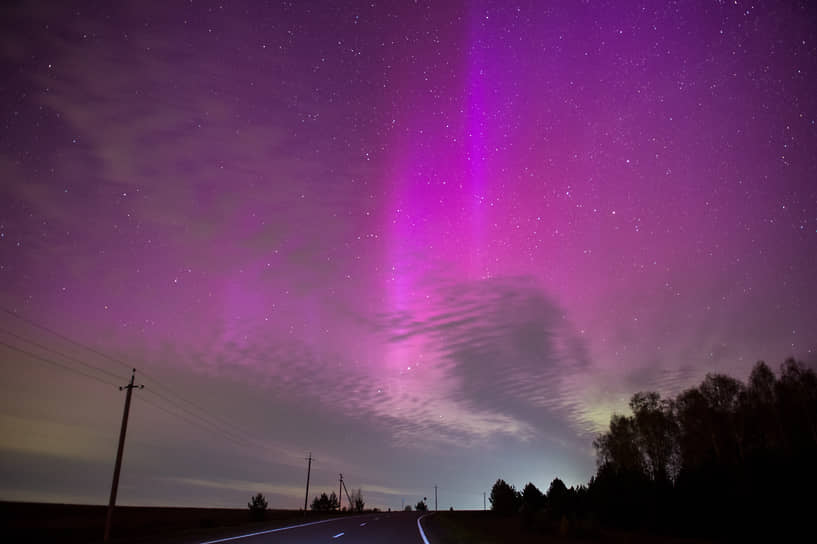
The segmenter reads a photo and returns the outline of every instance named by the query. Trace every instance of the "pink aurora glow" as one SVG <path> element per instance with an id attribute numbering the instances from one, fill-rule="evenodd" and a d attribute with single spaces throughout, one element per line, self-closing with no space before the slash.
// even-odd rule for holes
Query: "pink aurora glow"
<path id="1" fill-rule="evenodd" d="M 778 6 L 567 3 L 559 7 L 494 2 L 362 4 L 342 8 L 202 6 L 92 10 L 14 8 L 4 18 L 4 103 L 0 201 L 1 306 L 130 362 L 285 452 L 275 476 L 234 475 L 229 450 L 206 467 L 193 462 L 186 483 L 208 477 L 214 493 L 194 501 L 221 505 L 247 493 L 236 481 L 270 478 L 298 487 L 301 453 L 325 445 L 323 457 L 354 468 L 382 505 L 396 505 L 426 470 L 407 463 L 418 450 L 454 480 L 448 484 L 465 498 L 502 473 L 543 486 L 556 474 L 571 482 L 585 481 L 594 468 L 590 439 L 638 388 L 673 393 L 716 370 L 744 377 L 757 358 L 775 364 L 790 354 L 814 362 L 817 315 L 813 271 L 817 268 L 816 37 L 805 8 Z M 49 368 L 32 363 L 14 387 L 75 402 L 79 427 L 116 426 L 118 406 L 101 422 L 90 415 L 99 399 L 57 389 Z M 175 479 L 172 486 L 123 492 L 131 502 L 190 502 L 191 493 Z M 67 423 L 56 409 L 31 413 L 19 400 L 6 402 L 3 414 L 34 424 Z M 70 495 L 45 483 L 22 482 L 4 489 L 5 497 Z M 133 474 L 152 471 L 151 440 L 134 432 Z M 175 435 L 168 415 L 145 406 L 143 429 Z M 10 467 L 24 437 L 9 424 L 2 450 Z M 1 327 L 50 343 L 54 340 L 5 314 Z M 18 354 L 0 351 L 6 373 L 18 373 Z M 106 453 L 88 462 L 104 481 L 109 471 Z M 54 444 L 36 453 L 76 461 L 67 450 Z M 288 505 L 298 493 L 283 487 L 273 504 Z M 254 410 L 274 411 L 281 424 L 275 428 Z"/>

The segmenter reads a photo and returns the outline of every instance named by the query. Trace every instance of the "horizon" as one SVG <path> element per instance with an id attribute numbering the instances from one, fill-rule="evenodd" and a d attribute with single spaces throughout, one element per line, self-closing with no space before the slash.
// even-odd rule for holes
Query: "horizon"
<path id="1" fill-rule="evenodd" d="M 593 439 L 639 390 L 671 397 L 718 372 L 744 381 L 757 360 L 775 370 L 789 356 L 817 369 L 817 39 L 813 8 L 803 5 L 751 4 L 573 3 L 551 6 L 489 2 L 352 2 L 339 6 L 195 3 L 182 5 L 22 3 L 0 7 L 3 135 L 0 146 L 0 233 L 0 500 L 107 504 L 129 370 L 145 388 L 133 392 L 117 505 L 242 507 L 258 491 L 276 508 L 303 506 L 308 454 L 313 456 L 309 498 L 338 488 L 338 476 L 382 510 L 439 493 L 440 509 L 478 509 L 498 477 L 520 489 L 530 481 L 543 491 L 555 477 L 569 486 L 585 485 L 597 470 Z"/>

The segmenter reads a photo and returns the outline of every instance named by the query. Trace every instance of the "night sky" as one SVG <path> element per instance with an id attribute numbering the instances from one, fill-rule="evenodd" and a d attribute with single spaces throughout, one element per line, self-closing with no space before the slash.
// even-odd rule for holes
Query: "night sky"
<path id="1" fill-rule="evenodd" d="M 776 367 L 789 355 L 814 365 L 817 349 L 817 13 L 809 2 L 427 1 L 221 3 L 195 2 L 3 2 L 0 21 L 0 499 L 93 503 L 107 502 L 127 379 L 133 366 L 145 388 L 134 393 L 118 503 L 242 507 L 255 492 L 264 492 L 272 507 L 302 507 L 307 453 L 315 455 L 310 496 L 337 488 L 338 473 L 373 506 L 398 508 L 439 490 L 440 507 L 478 507 L 498 476 L 519 487 L 530 480 L 542 489 L 557 475 L 570 485 L 586 482 L 596 470 L 592 439 L 639 389 L 674 394 L 716 371 L 744 379 L 757 359 Z"/>

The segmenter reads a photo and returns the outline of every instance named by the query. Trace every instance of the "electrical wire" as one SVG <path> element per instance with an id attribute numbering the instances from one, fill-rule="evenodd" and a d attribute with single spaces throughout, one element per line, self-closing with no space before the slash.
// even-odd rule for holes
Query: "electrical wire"
<path id="1" fill-rule="evenodd" d="M 119 387 L 119 385 L 99 377 L 81 371 L 73 367 L 61 363 L 7 343 L 3 341 L 0 341 L 0 345 L 2 345 L 9 349 L 22 353 L 30 357 L 62 369 L 85 377 L 99 382 L 108 385 Z"/>
<path id="2" fill-rule="evenodd" d="M 0 332 L 1 332 L 7 335 L 35 346 L 43 350 L 70 360 L 87 368 L 101 373 L 118 380 L 122 378 L 121 376 L 99 367 L 87 363 L 81 360 L 49 347 L 30 339 L 29 339 L 0 327 Z"/>
<path id="3" fill-rule="evenodd" d="M 175 402 L 171 399 L 161 394 L 154 390 L 145 389 L 151 394 L 157 397 L 166 403 L 200 421 L 209 426 L 210 429 L 221 433 L 226 436 L 230 436 L 232 439 L 241 441 L 247 445 L 251 445 L 247 438 L 233 432 L 228 428 L 223 427 L 208 419 L 187 409 L 183 406 Z"/>
<path id="4" fill-rule="evenodd" d="M 156 388 L 174 396 L 199 412 L 198 414 L 154 390 L 150 392 L 163 400 L 163 401 L 193 417 L 197 418 L 213 429 L 217 429 L 221 433 L 230 435 L 233 440 L 239 440 L 247 445 L 254 443 L 261 447 L 267 448 L 253 438 L 252 433 L 243 429 L 225 418 L 213 415 L 195 403 L 181 396 L 176 392 L 162 385 L 159 381 L 143 371 L 139 374 L 151 382 Z M 2 311 L 35 327 L 56 336 L 73 345 L 130 369 L 134 367 L 130 364 L 87 345 L 72 339 L 54 330 L 22 316 L 10 310 L 0 307 Z M 76 362 L 94 370 L 104 373 L 115 378 L 120 379 L 118 375 L 95 366 L 83 362 L 71 356 L 0 328 L 0 331 Z M 54 364 L 70 370 L 70 367 L 51 361 Z M 19 349 L 6 344 L 13 349 Z"/>
<path id="5" fill-rule="evenodd" d="M 210 433 L 216 433 L 235 446 L 243 448 L 248 452 L 254 455 L 258 455 L 258 452 L 264 450 L 273 453 L 278 453 L 261 442 L 244 440 L 221 429 L 208 426 L 208 422 L 194 417 L 190 417 L 173 409 L 156 402 L 152 399 L 142 397 L 142 401 L 151 406 L 165 413 L 176 417 L 188 423 L 196 426 Z M 155 395 L 155 392 L 145 389 L 144 391 Z"/>
<path id="6" fill-rule="evenodd" d="M 149 393 L 176 408 L 187 412 L 188 416 L 161 405 L 147 398 L 142 398 L 142 401 L 170 415 L 174 416 L 211 433 L 215 432 L 233 444 L 251 451 L 256 452 L 260 449 L 269 450 L 267 446 L 257 441 L 246 439 L 214 424 L 206 419 L 192 412 L 186 410 L 168 398 L 146 388 L 144 392 Z M 98 382 L 108 386 L 120 387 L 115 383 L 82 371 L 49 358 L 42 356 L 0 340 L 0 345 L 42 362 L 56 367 L 60 369 Z"/>
<path id="7" fill-rule="evenodd" d="M 71 344 L 96 354 L 117 363 L 130 370 L 134 367 L 125 362 L 101 352 L 89 346 L 85 345 L 70 338 L 50 328 L 35 322 L 22 316 L 17 313 L 6 308 L 0 307 L 0 310 L 37 328 L 45 331 Z"/>
<path id="8" fill-rule="evenodd" d="M 154 388 L 164 392 L 166 395 L 174 395 L 177 399 L 181 401 L 210 418 L 215 422 L 223 425 L 238 433 L 249 437 L 253 436 L 253 433 L 220 416 L 210 413 L 199 405 L 180 395 L 176 392 L 165 386 L 160 382 L 142 370 L 139 371 L 142 377 L 153 383 Z"/>

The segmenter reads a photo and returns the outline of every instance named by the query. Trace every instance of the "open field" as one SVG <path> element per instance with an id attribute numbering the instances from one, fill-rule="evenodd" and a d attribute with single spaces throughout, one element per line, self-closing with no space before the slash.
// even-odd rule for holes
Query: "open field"
<path id="1" fill-rule="evenodd" d="M 122 541 L 136 541 L 155 538 L 178 537 L 219 527 L 237 527 L 260 528 L 304 521 L 303 512 L 295 510 L 268 510 L 266 520 L 259 522 L 250 522 L 248 509 L 116 506 L 111 539 Z M 107 507 L 99 505 L 81 505 L 37 503 L 0 502 L 0 528 L 3 532 L 3 540 L 9 542 L 60 542 L 77 543 L 98 542 L 102 540 Z M 314 520 L 331 517 L 325 513 L 308 512 L 307 519 Z"/>
<path id="2" fill-rule="evenodd" d="M 664 537 L 646 533 L 614 531 L 595 528 L 586 524 L 576 527 L 564 527 L 566 534 L 562 534 L 561 524 L 549 524 L 534 520 L 525 520 L 519 516 L 507 517 L 497 516 L 492 512 L 472 511 L 440 512 L 424 518 L 423 523 L 430 541 L 434 544 L 540 544 L 544 542 L 597 542 L 615 544 L 704 544 L 711 541 L 683 539 L 675 537 Z"/>

